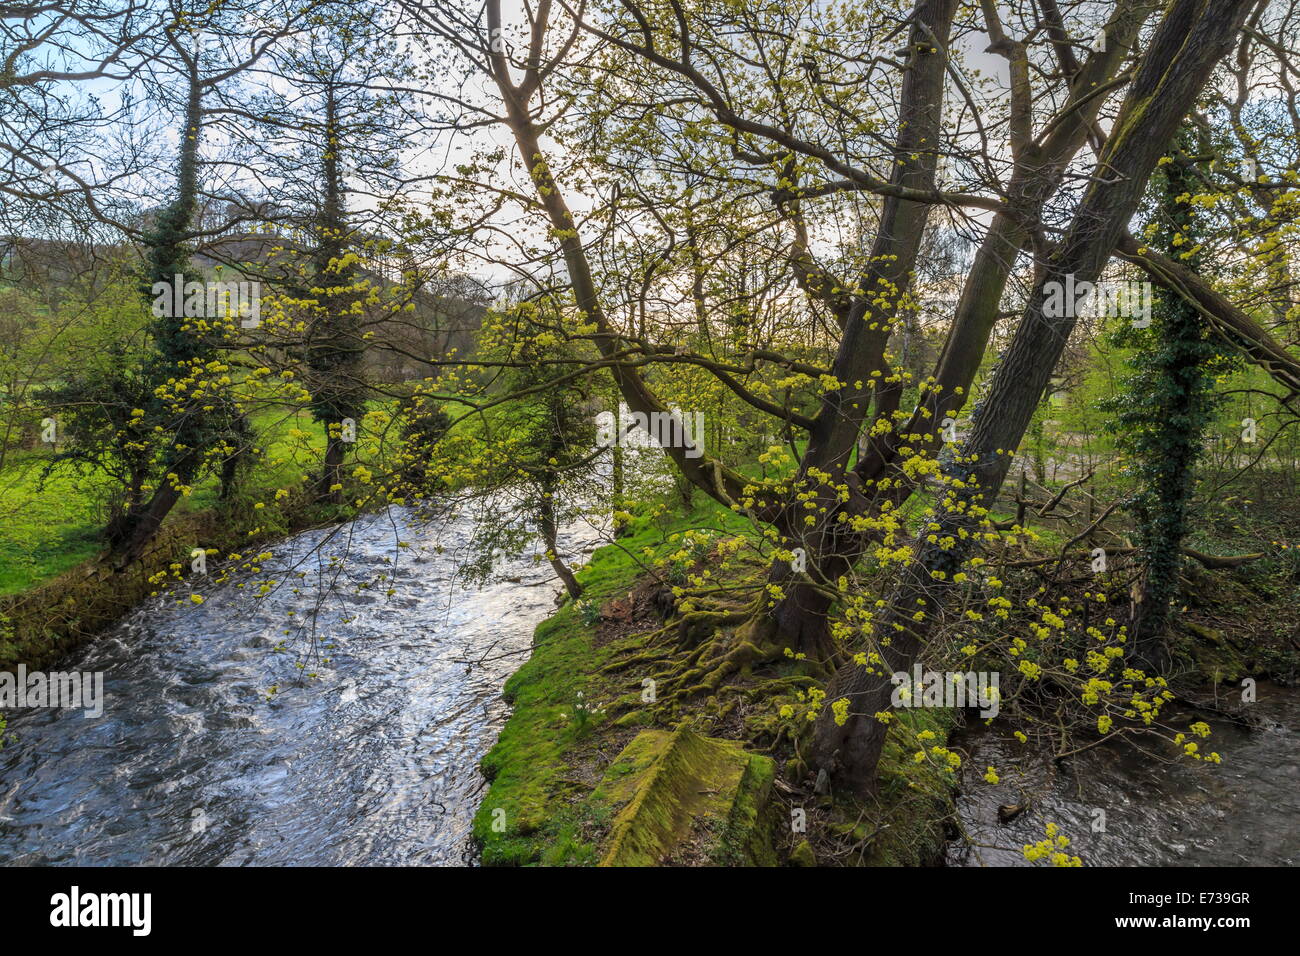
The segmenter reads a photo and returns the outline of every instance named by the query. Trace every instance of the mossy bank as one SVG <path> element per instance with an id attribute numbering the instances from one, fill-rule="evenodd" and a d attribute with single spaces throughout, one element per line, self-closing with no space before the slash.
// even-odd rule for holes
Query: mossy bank
<path id="1" fill-rule="evenodd" d="M 514 711 L 481 768 L 491 782 L 475 819 L 474 833 L 484 865 L 707 864 L 929 865 L 942 859 L 958 777 L 916 754 L 943 749 L 963 719 L 957 711 L 936 708 L 900 709 L 891 724 L 875 797 L 865 805 L 835 805 L 817 789 L 799 752 L 799 721 L 817 709 L 819 680 L 794 659 L 743 669 L 720 688 L 699 684 L 694 694 L 663 695 L 665 675 L 689 668 L 689 650 L 673 585 L 679 583 L 655 561 L 693 534 L 705 529 L 712 547 L 747 530 L 728 512 L 705 508 L 674 518 L 637 518 L 626 536 L 594 553 L 578 576 L 585 589 L 582 601 L 567 601 L 535 631 L 533 655 L 504 686 Z M 1289 683 L 1298 673 L 1294 605 L 1300 580 L 1298 552 L 1261 538 L 1258 529 L 1236 529 L 1237 535 L 1219 534 L 1219 546 L 1261 554 L 1261 559 L 1211 573 L 1190 560 L 1184 570 L 1186 591 L 1170 637 L 1176 688 L 1192 704 L 1254 675 Z M 1059 535 L 1047 530 L 1027 564 L 1062 547 Z"/>
<path id="2" fill-rule="evenodd" d="M 725 692 L 669 700 L 656 696 L 654 676 L 678 661 L 671 584 L 651 569 L 652 555 L 677 546 L 685 530 L 711 526 L 721 536 L 739 532 L 726 513 L 696 512 L 682 519 L 636 520 L 625 537 L 596 551 L 578 575 L 585 592 L 580 602 L 567 601 L 536 629 L 532 656 L 505 684 L 504 695 L 514 708 L 496 744 L 480 763 L 490 782 L 474 822 L 474 836 L 485 865 L 809 865 L 828 860 L 881 865 L 927 865 L 941 856 L 953 795 L 951 777 L 911 760 L 918 736 L 943 742 L 956 715 L 944 710 L 910 711 L 893 724 L 877 799 L 848 813 L 811 789 L 788 732 L 789 713 L 809 707 L 804 689 L 814 685 L 797 660 L 736 675 Z"/>

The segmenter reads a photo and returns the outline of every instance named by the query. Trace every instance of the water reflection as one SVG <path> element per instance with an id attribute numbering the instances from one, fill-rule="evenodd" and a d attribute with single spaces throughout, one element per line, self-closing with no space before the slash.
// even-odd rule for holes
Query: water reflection
<path id="1" fill-rule="evenodd" d="M 149 601 L 62 669 L 105 670 L 106 710 L 98 720 L 67 711 L 27 711 L 10 714 L 11 740 L 0 754 L 0 862 L 19 864 L 445 864 L 463 861 L 483 779 L 476 768 L 507 715 L 499 690 L 527 653 L 535 625 L 552 612 L 558 588 L 548 565 L 528 557 L 503 564 L 495 582 L 479 590 L 457 586 L 454 574 L 473 527 L 468 516 L 422 524 L 406 509 L 394 509 L 338 529 L 306 533 L 282 542 L 257 578 L 293 582 L 258 600 L 250 578 L 206 589 L 204 604 L 178 607 L 173 599 Z M 574 528 L 568 543 L 589 550 L 597 535 Z M 302 673 L 317 675 L 301 687 Z"/>

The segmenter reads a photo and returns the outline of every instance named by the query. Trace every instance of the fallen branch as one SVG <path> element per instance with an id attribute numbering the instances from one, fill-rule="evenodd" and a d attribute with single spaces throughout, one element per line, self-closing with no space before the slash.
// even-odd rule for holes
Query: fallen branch
<path id="1" fill-rule="evenodd" d="M 1239 555 L 1221 556 L 1207 554 L 1185 546 L 1181 551 L 1186 556 L 1192 558 L 1209 570 L 1237 567 L 1265 557 L 1265 553 L 1255 553 Z M 1025 568 L 1040 567 L 1044 565 L 1063 562 L 1069 557 L 1068 548 L 1080 539 L 1077 538 L 1066 546 L 1061 553 L 1054 557 L 1012 562 L 1006 562 L 1004 566 L 1010 568 Z M 1140 549 L 1131 547 L 1106 551 L 1109 558 L 1128 556 L 1138 553 Z M 1091 556 L 1089 552 L 1081 552 L 1076 556 L 1082 560 Z"/>

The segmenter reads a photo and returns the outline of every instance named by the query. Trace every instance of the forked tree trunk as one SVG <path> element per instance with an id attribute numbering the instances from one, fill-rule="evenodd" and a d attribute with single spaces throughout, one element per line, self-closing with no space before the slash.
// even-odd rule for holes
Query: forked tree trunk
<path id="1" fill-rule="evenodd" d="M 1034 289 L 1023 319 L 997 371 L 986 401 L 975 411 L 973 430 L 961 453 L 974 479 L 966 501 L 992 502 L 1012 462 L 1007 450 L 1017 449 L 1076 321 L 1074 315 L 1046 316 L 1044 309 L 1044 285 L 1073 275 L 1076 282 L 1096 280 L 1137 207 L 1149 175 L 1221 57 L 1230 49 L 1253 0 L 1176 0 L 1168 8 L 1129 91 L 1099 166 L 1107 175 L 1091 184 L 1065 237 Z M 827 697 L 828 705 L 845 698 L 850 714 L 843 724 L 837 723 L 829 705 L 817 722 L 812 758 L 814 766 L 827 771 L 835 787 L 862 795 L 873 790 L 886 730 L 875 715 L 890 709 L 893 671 L 907 671 L 919 656 L 951 585 L 932 580 L 931 571 L 945 571 L 949 580 L 973 550 L 972 539 L 960 539 L 956 547 L 946 550 L 930 544 L 923 549 L 907 579 L 893 593 L 879 633 L 890 637 L 883 649 L 886 667 L 874 676 L 853 663 L 842 667 L 832 680 Z M 940 539 L 972 526 L 967 513 L 954 511 L 938 514 Z M 915 622 L 907 613 L 918 598 L 925 601 L 925 619 Z"/>
<path id="2" fill-rule="evenodd" d="M 841 508 L 840 487 L 846 480 L 848 467 L 873 399 L 872 376 L 886 370 L 883 356 L 892 324 L 902 315 L 903 297 L 913 286 L 915 266 L 932 204 L 889 195 L 882 203 L 881 222 L 871 249 L 870 265 L 858 281 L 867 294 L 854 300 L 832 371 L 843 386 L 825 396 L 796 479 L 814 493 L 812 501 L 797 501 L 776 524 L 786 527 L 787 545 L 803 547 L 813 565 L 830 562 L 847 566 L 853 559 L 854 537 L 843 535 L 834 518 Z M 948 64 L 947 45 L 956 8 L 956 0 L 918 0 L 908 35 L 908 63 L 900 93 L 899 133 L 894 148 L 893 184 L 925 191 L 934 190 L 938 156 L 933 147 L 939 142 Z M 825 619 L 815 624 L 811 615 L 828 609 L 830 600 L 804 585 L 790 589 L 773 614 L 782 638 L 795 651 L 829 661 L 831 648 Z M 777 561 L 771 571 L 771 583 L 783 585 L 790 568 Z M 892 289 L 887 304 L 872 293 Z M 805 531 L 808 514 L 818 518 L 818 525 Z"/>

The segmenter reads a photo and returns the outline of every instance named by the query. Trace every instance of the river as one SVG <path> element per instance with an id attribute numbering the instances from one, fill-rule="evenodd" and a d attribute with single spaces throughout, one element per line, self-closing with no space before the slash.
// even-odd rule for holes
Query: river
<path id="1" fill-rule="evenodd" d="M 956 738 L 968 753 L 957 815 L 967 838 L 950 843 L 946 863 L 959 866 L 1031 865 L 1022 852 L 1023 845 L 1043 840 L 1045 823 L 1052 822 L 1072 841 L 1068 851 L 1088 865 L 1171 866 L 1294 866 L 1300 858 L 1300 691 L 1261 681 L 1251 712 L 1259 726 L 1249 730 L 1229 720 L 1182 710 L 1166 710 L 1168 723 L 1184 731 L 1192 720 L 1203 719 L 1213 728 L 1210 738 L 1197 741 L 1203 752 L 1219 752 L 1223 763 L 1213 765 L 1180 757 L 1170 744 L 1136 746 L 1125 743 L 1093 747 L 1056 765 L 1049 754 L 1030 749 L 1004 733 L 979 727 Z M 998 821 L 998 807 L 1028 805 L 1030 809 L 1005 824 Z M 994 787 L 977 780 L 992 764 L 1001 779 Z"/>
<path id="2" fill-rule="evenodd" d="M 549 565 L 529 556 L 501 563 L 486 587 L 466 587 L 455 575 L 473 529 L 468 516 L 422 524 L 406 509 L 395 508 L 334 529 L 303 533 L 278 544 L 260 574 L 245 574 L 218 586 L 195 584 L 203 602 L 162 597 L 146 602 L 60 669 L 105 672 L 103 716 L 86 718 L 81 711 L 37 709 L 9 713 L 9 740 L 0 754 L 0 863 L 116 865 L 453 864 L 472 861 L 470 825 L 484 785 L 477 763 L 494 742 L 509 710 L 499 696 L 505 679 L 525 660 L 535 626 L 554 611 L 558 587 Z M 288 580 L 301 571 L 307 576 L 256 598 L 254 579 Z M 315 615 L 316 655 L 310 634 L 284 635 Z M 597 537 L 589 530 L 576 547 L 588 550 Z"/>

